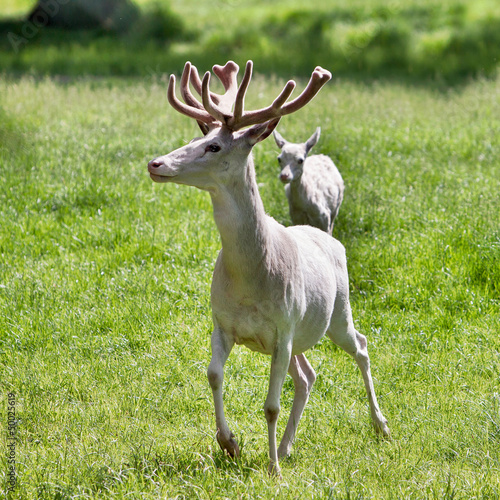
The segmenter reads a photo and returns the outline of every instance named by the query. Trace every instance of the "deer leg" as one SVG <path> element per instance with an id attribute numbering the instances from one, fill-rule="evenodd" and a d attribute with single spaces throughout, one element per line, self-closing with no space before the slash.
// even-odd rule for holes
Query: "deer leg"
<path id="1" fill-rule="evenodd" d="M 222 450 L 228 453 L 229 456 L 236 457 L 240 454 L 238 445 L 226 422 L 223 405 L 223 394 L 222 390 L 223 384 L 223 368 L 226 361 L 234 344 L 232 338 L 226 335 L 220 328 L 216 326 L 212 334 L 211 340 L 212 356 L 207 372 L 208 379 L 213 393 L 214 404 L 217 430 L 216 435 L 217 440 Z"/>
<path id="2" fill-rule="evenodd" d="M 278 459 L 290 454 L 291 448 L 297 429 L 300 420 L 304 409 L 309 397 L 311 390 L 316 378 L 316 374 L 303 353 L 292 357 L 288 371 L 294 383 L 294 396 L 291 413 L 282 439 L 278 451 Z"/>
<path id="3" fill-rule="evenodd" d="M 273 355 L 271 365 L 269 387 L 267 397 L 264 406 L 265 415 L 268 427 L 269 449 L 270 462 L 269 467 L 269 473 L 276 476 L 281 477 L 281 473 L 278 461 L 278 456 L 276 438 L 276 430 L 277 422 L 280 410 L 280 398 L 285 377 L 290 364 L 292 343 L 291 339 L 278 339 Z"/>
<path id="4" fill-rule="evenodd" d="M 355 332 L 358 348 L 354 356 L 353 356 L 361 371 L 368 397 L 371 415 L 374 426 L 376 432 L 381 434 L 385 437 L 390 437 L 390 431 L 387 424 L 387 421 L 383 415 L 379 407 L 374 389 L 370 366 L 370 361 L 367 349 L 367 341 L 365 336 L 356 331 Z"/>
<path id="5" fill-rule="evenodd" d="M 387 425 L 387 421 L 380 410 L 375 393 L 370 367 L 370 361 L 367 349 L 367 342 L 366 337 L 358 332 L 354 327 L 349 307 L 347 310 L 343 308 L 343 313 L 347 312 L 347 317 L 337 319 L 332 321 L 327 333 L 331 340 L 354 358 L 362 374 L 363 379 L 368 397 L 371 415 L 375 431 L 386 437 L 390 437 L 390 431 Z"/>
<path id="6" fill-rule="evenodd" d="M 324 231 L 331 235 L 332 233 L 333 226 L 333 222 L 330 211 L 324 208 L 320 208 L 317 220 L 318 224 L 319 225 L 315 225 Z"/>

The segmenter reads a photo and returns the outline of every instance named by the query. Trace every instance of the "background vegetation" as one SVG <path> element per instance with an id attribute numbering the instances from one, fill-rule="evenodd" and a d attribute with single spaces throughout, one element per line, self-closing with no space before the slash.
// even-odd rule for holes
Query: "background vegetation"
<path id="1" fill-rule="evenodd" d="M 201 5 L 193 0 L 154 3 L 142 0 L 142 16 L 128 29 L 122 22 L 118 39 L 115 30 L 101 30 L 74 32 L 33 26 L 29 29 L 25 20 L 21 18 L 30 2 L 7 2 L 4 12 L 11 16 L 0 25 L 0 68 L 14 72 L 31 71 L 44 74 L 148 75 L 152 72 L 174 72 L 188 59 L 199 65 L 217 63 L 221 58 L 230 59 L 252 58 L 259 60 L 261 71 L 285 75 L 291 72 L 306 75 L 312 65 L 323 64 L 339 75 L 402 76 L 418 79 L 438 76 L 449 82 L 473 75 L 491 75 L 498 65 L 500 53 L 500 11 L 496 0 L 455 0 L 411 2 L 402 1 L 358 0 L 347 3 L 334 0 L 314 2 L 307 5 L 296 0 L 279 0 L 274 2 L 242 0 L 219 0 Z"/>
<path id="2" fill-rule="evenodd" d="M 17 416 L 17 485 L 11 499 L 121 498 L 346 498 L 426 498 L 495 499 L 500 497 L 500 263 L 499 194 L 500 188 L 500 81 L 491 62 L 464 70 L 440 71 L 448 58 L 427 57 L 417 80 L 400 58 L 388 68 L 389 53 L 411 54 L 423 32 L 453 32 L 457 19 L 466 24 L 455 32 L 464 34 L 497 19 L 491 3 L 429 2 L 384 5 L 378 2 L 322 3 L 295 22 L 301 1 L 281 0 L 273 10 L 266 2 L 234 1 L 198 8 L 195 1 L 180 1 L 158 6 L 144 2 L 141 8 L 166 11 L 180 20 L 180 39 L 142 43 L 139 35 L 99 33 L 40 32 L 16 55 L 0 36 L 4 73 L 0 79 L 0 410 L 3 434 L 8 392 L 15 392 Z M 324 19 L 324 35 L 335 11 L 346 13 L 342 22 L 354 30 L 385 11 L 391 13 L 382 25 L 408 23 L 408 46 L 388 42 L 378 65 L 368 66 L 374 42 L 359 46 L 352 55 L 330 60 L 336 76 L 305 110 L 281 120 L 280 130 L 289 140 L 302 140 L 321 124 L 323 136 L 314 151 L 331 155 L 344 176 L 347 194 L 333 234 L 347 247 L 355 325 L 368 337 L 377 393 L 393 434 L 393 441 L 378 441 L 372 429 L 361 377 L 352 360 L 325 339 L 308 355 L 318 375 L 291 457 L 283 462 L 283 482 L 267 477 L 267 433 L 263 411 L 270 359 L 237 347 L 226 366 L 225 399 L 228 419 L 242 446 L 242 459 L 230 462 L 216 446 L 212 400 L 205 372 L 210 355 L 209 283 L 220 243 L 207 194 L 184 186 L 152 184 L 145 168 L 148 160 L 182 145 L 198 134 L 196 125 L 167 106 L 165 68 L 179 71 L 187 57 L 196 61 L 201 71 L 234 55 L 240 66 L 252 54 L 258 74 L 249 89 L 248 106 L 267 104 L 288 78 L 309 72 L 321 53 L 328 58 L 334 44 L 315 50 L 306 36 L 303 50 L 294 49 L 293 33 L 312 33 L 308 23 Z M 266 210 L 284 225 L 290 222 L 276 162 L 277 146 L 269 139 L 255 148 L 258 181 Z M 290 50 L 280 53 L 252 48 L 250 26 L 260 30 L 259 43 L 276 39 Z M 286 380 L 279 423 L 282 432 L 292 400 L 292 383 Z M 13 19 L 29 10 L 30 2 L 10 1 L 4 11 Z M 0 492 L 6 493 L 6 452 L 0 452 Z M 244 45 L 219 54 L 240 31 L 247 33 Z M 455 60 L 474 60 L 461 48 Z"/>

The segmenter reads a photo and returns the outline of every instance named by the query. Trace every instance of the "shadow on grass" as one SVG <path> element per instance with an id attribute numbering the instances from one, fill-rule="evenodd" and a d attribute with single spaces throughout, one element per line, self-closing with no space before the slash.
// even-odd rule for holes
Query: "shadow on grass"
<path id="1" fill-rule="evenodd" d="M 213 453 L 205 453 L 183 449 L 178 451 L 173 448 L 169 451 L 151 456 L 143 452 L 135 453 L 131 456 L 128 465 L 132 473 L 148 476 L 157 475 L 164 478 L 183 478 L 206 477 L 207 473 L 218 474 L 234 474 L 245 480 L 254 473 L 261 470 L 263 456 L 258 459 L 250 459 L 250 457 L 244 457 L 236 459 L 231 459 L 218 449 Z"/>

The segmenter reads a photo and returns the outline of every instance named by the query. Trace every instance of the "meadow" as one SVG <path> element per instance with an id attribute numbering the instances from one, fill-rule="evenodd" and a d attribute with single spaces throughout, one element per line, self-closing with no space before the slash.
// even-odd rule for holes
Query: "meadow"
<path id="1" fill-rule="evenodd" d="M 282 462 L 282 482 L 267 476 L 267 429 L 263 411 L 270 358 L 235 347 L 225 369 L 225 413 L 243 451 L 240 460 L 227 459 L 216 444 L 211 392 L 205 375 L 210 356 L 211 323 L 209 293 L 212 270 L 220 245 L 208 194 L 184 186 L 153 184 L 146 171 L 147 160 L 181 146 L 199 134 L 196 124 L 169 108 L 166 97 L 167 76 L 161 70 L 120 77 L 61 77 L 48 72 L 4 73 L 0 79 L 0 441 L 0 491 L 7 496 L 7 407 L 13 393 L 16 413 L 16 486 L 9 499 L 179 498 L 492 499 L 500 498 L 500 209 L 500 77 L 470 76 L 453 85 L 437 80 L 380 77 L 335 76 L 306 109 L 283 119 L 278 128 L 288 140 L 303 140 L 320 124 L 323 134 L 314 152 L 331 155 L 344 177 L 347 192 L 333 234 L 347 249 L 354 323 L 367 336 L 377 394 L 393 435 L 390 441 L 379 440 L 372 429 L 361 375 L 351 359 L 325 339 L 308 354 L 318 377 L 300 425 L 291 457 Z M 270 138 L 254 148 L 259 187 L 267 212 L 286 226 L 291 223 L 276 160 L 278 149 Z M 280 90 L 285 80 L 255 59 L 256 76 L 248 92 L 248 107 L 263 105 Z M 294 394 L 290 378 L 286 379 L 278 431 L 282 433 Z M 195 2 L 183 3 L 188 14 Z"/>

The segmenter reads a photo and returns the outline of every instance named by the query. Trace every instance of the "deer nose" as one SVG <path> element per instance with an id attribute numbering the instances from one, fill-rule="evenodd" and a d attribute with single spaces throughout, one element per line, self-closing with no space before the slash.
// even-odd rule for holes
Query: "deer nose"
<path id="1" fill-rule="evenodd" d="M 164 163 L 161 159 L 157 158 L 148 162 L 148 168 L 150 169 L 154 169 L 164 165 Z"/>
<path id="2" fill-rule="evenodd" d="M 290 175 L 287 173 L 281 173 L 280 176 L 280 180 L 284 183 L 285 183 L 289 182 L 290 178 Z"/>

